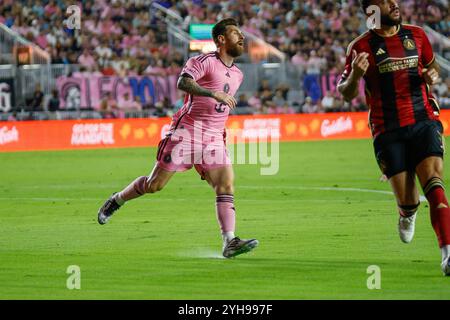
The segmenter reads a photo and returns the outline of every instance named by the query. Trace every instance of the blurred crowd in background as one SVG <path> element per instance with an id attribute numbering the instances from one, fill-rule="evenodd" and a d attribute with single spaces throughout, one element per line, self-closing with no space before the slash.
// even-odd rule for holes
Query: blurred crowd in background
<path id="1" fill-rule="evenodd" d="M 169 54 L 169 47 L 166 32 L 161 32 L 162 22 L 150 14 L 151 1 L 141 0 L 119 0 L 115 1 L 97 0 L 78 1 L 77 5 L 82 6 L 82 26 L 80 30 L 71 30 L 64 26 L 61 17 L 66 15 L 65 8 L 73 4 L 74 0 L 28 0 L 24 1 L 0 0 L 0 22 L 19 33 L 48 52 L 54 64 L 80 64 L 80 73 L 110 76 L 120 76 L 155 75 L 162 76 L 179 74 L 184 61 L 182 53 L 177 52 Z M 190 23 L 214 23 L 223 18 L 232 17 L 238 20 L 242 29 L 263 39 L 286 54 L 290 62 L 305 75 L 318 75 L 324 72 L 341 74 L 344 66 L 347 45 L 366 29 L 361 11 L 357 1 L 304 0 L 294 1 L 268 0 L 264 1 L 246 0 L 225 1 L 213 0 L 185 0 L 181 1 L 155 1 L 183 17 L 186 30 Z M 237 98 L 239 107 L 251 108 L 256 113 L 306 113 L 366 110 L 365 102 L 361 98 L 350 104 L 343 102 L 341 97 L 334 92 L 327 92 L 319 96 L 310 96 L 306 87 L 304 91 L 304 96 L 297 100 L 288 99 L 289 86 L 283 83 L 274 88 L 266 81 L 262 81 L 256 92 L 240 92 Z M 427 24 L 442 34 L 449 37 L 450 17 L 448 13 L 448 0 L 406 0 L 401 2 L 404 21 L 419 25 Z M 58 109 L 58 92 L 53 92 L 44 107 L 41 89 L 36 87 L 35 95 L 27 98 L 30 104 L 36 105 L 36 109 Z M 448 78 L 433 89 L 443 108 L 450 107 L 450 79 Z M 182 105 L 182 94 L 174 106 L 166 101 L 157 107 L 158 115 L 170 115 Z M 112 111 L 118 105 L 107 96 L 97 108 Z M 139 100 L 130 98 L 129 107 L 138 110 L 154 107 L 141 104 Z"/>

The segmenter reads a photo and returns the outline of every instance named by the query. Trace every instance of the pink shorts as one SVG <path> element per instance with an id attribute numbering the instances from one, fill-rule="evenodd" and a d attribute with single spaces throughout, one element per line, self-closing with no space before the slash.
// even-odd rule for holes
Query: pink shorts
<path id="1" fill-rule="evenodd" d="M 204 180 L 204 172 L 214 169 L 232 165 L 226 147 L 226 137 L 225 132 L 221 134 L 202 132 L 201 137 L 194 137 L 194 131 L 190 127 L 186 130 L 187 125 L 170 133 L 163 139 L 159 142 L 157 154 L 157 163 L 158 167 L 171 172 L 180 172 L 188 170 L 194 167 Z"/>

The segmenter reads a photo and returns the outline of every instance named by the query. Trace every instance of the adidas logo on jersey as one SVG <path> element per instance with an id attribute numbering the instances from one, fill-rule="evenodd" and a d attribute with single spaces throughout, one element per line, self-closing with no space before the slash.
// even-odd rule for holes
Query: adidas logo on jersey
<path id="1" fill-rule="evenodd" d="M 376 54 L 377 56 L 380 55 L 387 53 L 381 48 L 380 47 Z"/>
<path id="2" fill-rule="evenodd" d="M 230 78 L 231 77 L 228 71 L 227 72 L 225 75 Z"/>

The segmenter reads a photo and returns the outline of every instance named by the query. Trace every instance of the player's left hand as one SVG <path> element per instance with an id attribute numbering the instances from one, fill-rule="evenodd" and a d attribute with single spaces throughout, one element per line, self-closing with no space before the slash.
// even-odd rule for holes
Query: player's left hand
<path id="1" fill-rule="evenodd" d="M 423 77 L 426 83 L 431 86 L 436 84 L 440 83 L 441 79 L 438 72 L 433 68 L 429 69 L 423 69 L 422 71 Z"/>
<path id="2" fill-rule="evenodd" d="M 217 91 L 213 93 L 213 98 L 217 101 L 221 103 L 223 103 L 227 105 L 233 110 L 236 106 L 237 103 L 234 97 L 224 92 Z"/>

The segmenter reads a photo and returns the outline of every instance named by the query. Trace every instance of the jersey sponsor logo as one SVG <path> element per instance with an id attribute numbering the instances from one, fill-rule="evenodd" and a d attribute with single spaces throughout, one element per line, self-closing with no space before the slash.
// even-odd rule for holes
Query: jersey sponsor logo
<path id="1" fill-rule="evenodd" d="M 0 145 L 4 145 L 8 143 L 17 142 L 19 141 L 19 133 L 15 126 L 10 129 L 6 126 L 0 128 Z"/>
<path id="2" fill-rule="evenodd" d="M 403 42 L 403 44 L 404 48 L 408 50 L 412 50 L 416 49 L 416 46 L 414 41 L 408 38 L 406 38 Z"/>
<path id="3" fill-rule="evenodd" d="M 413 68 L 417 68 L 418 66 L 419 60 L 418 56 L 410 56 L 412 57 L 400 58 L 388 58 L 384 60 L 378 64 L 379 72 L 381 74 L 403 70 Z"/>

